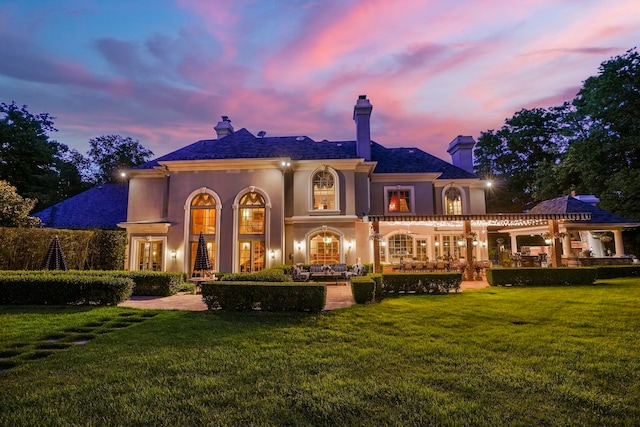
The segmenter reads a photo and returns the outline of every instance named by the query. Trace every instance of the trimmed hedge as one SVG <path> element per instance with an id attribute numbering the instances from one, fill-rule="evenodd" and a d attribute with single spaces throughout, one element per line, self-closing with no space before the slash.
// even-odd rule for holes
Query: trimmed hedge
<path id="1" fill-rule="evenodd" d="M 115 305 L 126 300 L 131 296 L 134 284 L 132 279 L 128 278 L 109 276 L 94 276 L 67 274 L 23 274 L 18 273 L 13 275 L 6 274 L 0 275 L 0 304 L 63 305 L 71 304 L 76 305 L 86 304 L 91 305 Z"/>
<path id="2" fill-rule="evenodd" d="M 290 276 L 284 272 L 279 268 L 275 268 L 271 269 L 266 269 L 252 273 L 225 273 L 220 279 L 226 282 L 276 282 L 290 282 L 291 280 Z"/>
<path id="3" fill-rule="evenodd" d="M 636 277 L 640 276 L 640 265 L 636 264 L 637 265 L 621 265 L 599 266 L 595 267 L 597 272 L 595 277 L 598 279 L 607 279 L 623 277 Z"/>
<path id="4" fill-rule="evenodd" d="M 94 270 L 70 270 L 66 271 L 52 270 L 36 270 L 30 271 L 23 270 L 19 271 L 0 271 L 0 277 L 13 276 L 17 275 L 22 276 L 35 277 L 50 276 L 54 277 L 61 276 L 71 276 L 81 278 L 107 277 L 122 278 L 130 278 L 134 281 L 133 295 L 138 296 L 166 296 L 175 295 L 181 288 L 186 278 L 185 273 L 173 272 L 139 271 L 128 271 L 122 270 L 116 271 Z"/>
<path id="5" fill-rule="evenodd" d="M 486 270 L 487 281 L 492 286 L 518 285 L 535 286 L 576 285 L 584 285 L 593 284 L 596 278 L 596 268 L 589 267 L 571 268 L 534 268 L 490 268 Z"/>
<path id="6" fill-rule="evenodd" d="M 375 300 L 379 302 L 383 300 L 384 299 L 383 284 L 383 278 L 382 274 L 378 273 L 366 273 L 368 274 L 364 277 L 367 277 L 371 279 L 375 282 Z"/>
<path id="7" fill-rule="evenodd" d="M 382 291 L 384 295 L 395 295 L 412 293 L 419 294 L 427 293 L 442 294 L 452 291 L 459 292 L 462 279 L 462 273 L 452 272 L 447 272 L 443 273 L 382 273 L 383 286 Z"/>
<path id="8" fill-rule="evenodd" d="M 203 282 L 201 286 L 202 298 L 209 310 L 238 311 L 251 311 L 255 310 L 277 312 L 283 311 L 318 312 L 324 308 L 326 297 L 326 284 L 301 284 L 290 282 L 281 283 L 265 282 L 225 282 Z"/>
<path id="9" fill-rule="evenodd" d="M 362 277 L 351 277 L 351 286 L 352 292 L 354 299 L 357 304 L 363 304 L 375 301 L 376 293 L 376 283 L 371 277 L 366 276 Z"/>

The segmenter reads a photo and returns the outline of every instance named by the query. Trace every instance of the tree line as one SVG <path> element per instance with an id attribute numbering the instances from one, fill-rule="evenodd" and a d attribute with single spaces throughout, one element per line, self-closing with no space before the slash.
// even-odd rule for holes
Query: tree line
<path id="1" fill-rule="evenodd" d="M 113 182 L 118 179 L 117 174 L 118 170 L 138 165 L 148 161 L 154 153 L 146 148 L 137 140 L 119 135 L 103 135 L 89 140 L 90 148 L 85 155 L 51 138 L 50 134 L 58 130 L 54 127 L 54 118 L 47 113 L 32 114 L 25 105 L 19 107 L 15 102 L 0 104 L 0 225 L 9 226 L 32 226 L 37 224 L 28 215 L 31 210 L 38 211 L 75 195 L 98 184 Z"/>
<path id="2" fill-rule="evenodd" d="M 640 220 L 640 56 L 634 47 L 623 54 L 602 62 L 596 75 L 585 80 L 575 98 L 570 102 L 547 108 L 522 109 L 506 120 L 502 128 L 481 133 L 475 149 L 475 170 L 479 175 L 497 182 L 496 190 L 487 194 L 487 208 L 489 212 L 522 212 L 547 199 L 569 194 L 574 191 L 578 194 L 593 194 L 600 198 L 600 208 L 634 220 Z"/>

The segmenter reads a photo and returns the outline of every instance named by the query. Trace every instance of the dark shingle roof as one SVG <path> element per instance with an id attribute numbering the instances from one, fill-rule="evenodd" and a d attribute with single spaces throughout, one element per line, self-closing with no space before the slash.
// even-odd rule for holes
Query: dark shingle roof
<path id="1" fill-rule="evenodd" d="M 619 216 L 577 199 L 571 196 L 563 196 L 557 198 L 544 201 L 532 208 L 529 213 L 536 214 L 540 213 L 544 214 L 549 213 L 591 213 L 591 218 L 590 223 L 599 224 L 632 224 L 636 222 Z"/>
<path id="2" fill-rule="evenodd" d="M 105 229 L 116 229 L 118 223 L 126 221 L 127 217 L 128 195 L 128 184 L 113 184 L 99 185 L 34 214 L 34 216 L 39 217 L 45 226 L 51 228 L 76 229 L 90 229 L 94 228 Z"/>
<path id="3" fill-rule="evenodd" d="M 201 140 L 137 167 L 135 169 L 151 169 L 163 161 L 233 159 L 241 159 L 252 158 L 259 159 L 288 157 L 293 160 L 352 159 L 358 158 L 356 150 L 356 141 L 315 141 L 310 138 L 301 136 L 273 137 L 256 137 L 243 128 L 230 135 L 214 140 Z M 474 174 L 467 172 L 417 148 L 387 148 L 372 141 L 372 160 L 377 162 L 374 173 L 417 173 L 442 172 L 440 179 L 477 178 Z"/>

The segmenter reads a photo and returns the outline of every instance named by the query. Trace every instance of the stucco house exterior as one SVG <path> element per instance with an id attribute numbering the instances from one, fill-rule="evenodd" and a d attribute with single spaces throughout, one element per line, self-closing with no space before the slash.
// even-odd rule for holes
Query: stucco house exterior
<path id="1" fill-rule="evenodd" d="M 472 173 L 473 137 L 457 136 L 449 145 L 451 164 L 416 148 L 387 148 L 371 140 L 370 123 L 373 106 L 365 96 L 359 96 L 353 110 L 356 140 L 334 141 L 315 141 L 305 136 L 271 137 L 260 131 L 257 136 L 245 129 L 235 130 L 226 116 L 215 126 L 216 138 L 201 140 L 128 171 L 129 185 L 127 219 L 117 225 L 127 230 L 129 242 L 127 268 L 192 272 L 199 232 L 204 233 L 214 270 L 230 272 L 255 271 L 274 265 L 299 263 L 314 264 L 373 262 L 376 253 L 382 263 L 391 263 L 405 256 L 418 260 L 434 259 L 440 256 L 464 257 L 457 242 L 463 230 L 458 226 L 411 223 L 413 217 L 438 215 L 485 214 L 484 182 Z M 475 235 L 474 258 L 487 260 L 486 229 L 472 229 Z M 377 222 L 375 232 L 369 217 L 390 216 L 391 220 Z"/>
<path id="2" fill-rule="evenodd" d="M 528 213 L 486 214 L 485 201 L 486 182 L 472 173 L 474 140 L 469 136 L 457 136 L 448 145 L 449 163 L 417 148 L 388 148 L 371 140 L 370 123 L 373 107 L 363 94 L 353 107 L 355 140 L 315 141 L 306 136 L 267 136 L 265 132 L 254 134 L 243 128 L 236 131 L 226 115 L 215 127 L 216 138 L 201 140 L 127 171 L 127 182 L 101 185 L 35 214 L 47 227 L 76 229 L 89 228 L 125 228 L 128 241 L 125 268 L 133 270 L 181 271 L 192 275 L 199 235 L 203 233 L 213 271 L 250 272 L 281 264 L 339 264 L 372 263 L 376 270 L 409 262 L 418 267 L 444 259 L 470 266 L 466 273 L 472 276 L 471 261 L 489 261 L 489 232 L 509 233 L 511 253 L 536 256 L 543 252 L 548 265 L 579 265 L 582 252 L 591 250 L 593 258 L 606 258 L 605 239 L 617 258 L 625 258 L 621 231 L 640 224 L 599 209 L 595 201 L 569 195 L 540 203 Z M 536 248 L 518 248 L 517 238 L 522 235 L 543 237 L 547 241 Z"/>

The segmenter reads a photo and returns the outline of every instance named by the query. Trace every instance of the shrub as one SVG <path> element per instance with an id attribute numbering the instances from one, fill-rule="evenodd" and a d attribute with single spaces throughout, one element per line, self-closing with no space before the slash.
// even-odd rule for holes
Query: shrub
<path id="1" fill-rule="evenodd" d="M 94 276 L 67 274 L 20 274 L 24 272 L 18 272 L 14 275 L 6 274 L 0 276 L 0 304 L 66 305 L 70 304 L 115 305 L 131 297 L 133 286 L 133 280 L 129 278 L 106 276 Z"/>
<path id="2" fill-rule="evenodd" d="M 591 267 L 581 268 L 534 268 L 490 268 L 486 270 L 487 280 L 489 284 L 493 286 L 516 285 L 539 286 L 570 285 L 582 285 L 591 284 L 595 281 L 596 275 L 596 269 Z"/>
<path id="3" fill-rule="evenodd" d="M 228 282 L 232 281 L 237 282 L 237 281 L 248 282 L 288 282 L 291 280 L 289 275 L 284 273 L 281 269 L 276 268 L 274 269 L 267 269 L 252 273 L 228 273 L 223 276 L 224 281 Z"/>
<path id="4" fill-rule="evenodd" d="M 175 295 L 182 287 L 186 277 L 184 273 L 168 272 L 140 271 L 129 271 L 127 272 L 118 272 L 115 276 L 124 277 L 130 277 L 134 282 L 133 295 L 140 296 L 166 296 Z"/>
<path id="5" fill-rule="evenodd" d="M 375 292 L 376 284 L 374 280 L 370 277 L 351 277 L 351 287 L 354 299 L 357 304 L 363 304 L 375 301 Z"/>
<path id="6" fill-rule="evenodd" d="M 319 312 L 324 308 L 326 297 L 326 286 L 322 284 L 300 284 L 291 282 L 285 283 L 261 282 L 202 282 L 201 287 L 202 297 L 209 310 L 242 311 L 260 310 L 265 311 L 286 311 Z"/>
<path id="7" fill-rule="evenodd" d="M 379 302 L 380 300 L 381 302 L 384 297 L 383 286 L 383 278 L 382 274 L 378 273 L 369 273 L 364 277 L 367 277 L 371 279 L 375 282 L 375 300 Z"/>
<path id="8" fill-rule="evenodd" d="M 443 273 L 382 273 L 383 283 L 383 293 L 386 295 L 394 294 L 393 295 L 412 293 L 420 294 L 425 293 L 435 293 L 440 294 L 449 292 L 453 290 L 458 293 L 462 280 L 462 273 L 452 272 L 447 272 Z"/>
<path id="9" fill-rule="evenodd" d="M 636 277 L 640 276 L 640 265 L 611 265 L 609 266 L 599 266 L 595 267 L 597 272 L 595 277 L 598 279 L 607 279 L 623 277 Z"/>

